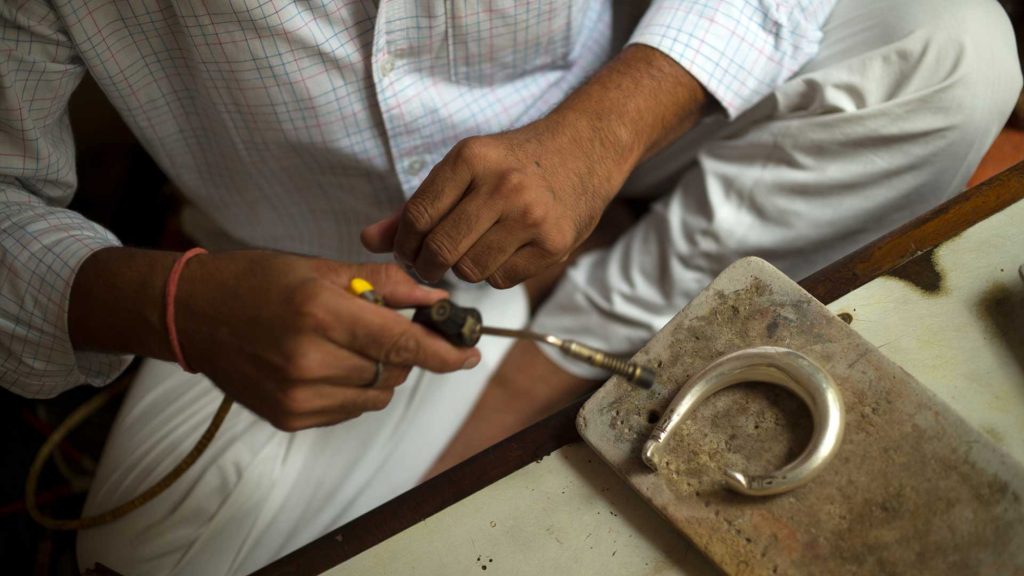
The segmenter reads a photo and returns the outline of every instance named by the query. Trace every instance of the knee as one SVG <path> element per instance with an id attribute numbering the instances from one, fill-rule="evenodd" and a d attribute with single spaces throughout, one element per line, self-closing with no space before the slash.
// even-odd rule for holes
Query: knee
<path id="1" fill-rule="evenodd" d="M 970 134 L 994 134 L 1004 125 L 1015 105 L 1022 89 L 1022 74 L 1013 31 L 1005 11 L 995 0 L 936 0 L 922 4 L 931 4 L 928 14 L 922 14 L 915 26 L 921 48 L 915 68 L 922 72 L 938 112 L 944 114 L 954 129 L 966 131 Z"/>

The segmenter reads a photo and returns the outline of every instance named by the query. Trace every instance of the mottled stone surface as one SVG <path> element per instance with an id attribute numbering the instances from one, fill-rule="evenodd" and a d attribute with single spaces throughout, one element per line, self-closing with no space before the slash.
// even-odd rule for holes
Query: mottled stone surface
<path id="1" fill-rule="evenodd" d="M 642 349 L 635 358 L 658 368 L 659 381 L 651 392 L 634 387 L 615 377 L 590 399 L 578 416 L 578 429 L 589 444 L 647 500 L 726 572 L 740 574 L 844 574 L 909 573 L 932 574 L 1024 574 L 1024 470 L 913 378 L 785 276 L 761 260 L 747 258 L 731 266 Z M 743 497 L 725 490 L 721 472 L 728 467 L 755 474 L 775 469 L 801 453 L 810 436 L 810 414 L 801 402 L 783 389 L 765 384 L 738 385 L 712 396 L 668 441 L 669 460 L 660 473 L 651 472 L 640 460 L 640 450 L 658 417 L 689 377 L 723 354 L 758 345 L 786 346 L 805 353 L 827 369 L 840 386 L 847 413 L 846 433 L 838 454 L 823 473 L 807 485 L 787 494 L 766 498 Z"/>

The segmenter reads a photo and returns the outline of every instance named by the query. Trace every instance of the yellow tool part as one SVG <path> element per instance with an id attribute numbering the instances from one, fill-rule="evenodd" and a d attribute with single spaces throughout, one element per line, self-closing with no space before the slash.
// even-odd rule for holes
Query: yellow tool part
<path id="1" fill-rule="evenodd" d="M 373 291 L 374 287 L 370 282 L 362 278 L 357 277 L 352 279 L 349 285 L 349 289 L 351 293 L 357 296 L 362 296 L 364 293 Z"/>
<path id="2" fill-rule="evenodd" d="M 356 277 L 351 280 L 349 286 L 349 291 L 354 295 L 376 304 L 383 304 L 383 299 L 377 295 L 372 284 L 368 281 L 362 278 Z"/>

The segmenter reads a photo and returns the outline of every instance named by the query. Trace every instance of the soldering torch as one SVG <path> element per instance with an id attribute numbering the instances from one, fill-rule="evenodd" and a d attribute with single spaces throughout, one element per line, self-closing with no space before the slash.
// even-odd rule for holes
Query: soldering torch
<path id="1" fill-rule="evenodd" d="M 621 376 L 630 382 L 650 390 L 654 383 L 655 373 L 649 368 L 572 340 L 525 330 L 509 329 L 485 326 L 478 309 L 460 306 L 445 298 L 431 305 L 416 308 L 412 320 L 436 332 L 453 345 L 463 347 L 474 346 L 483 335 L 497 336 L 532 340 L 554 346 L 567 356 Z M 358 278 L 352 281 L 350 289 L 355 295 L 379 304 L 383 302 L 369 283 Z"/>

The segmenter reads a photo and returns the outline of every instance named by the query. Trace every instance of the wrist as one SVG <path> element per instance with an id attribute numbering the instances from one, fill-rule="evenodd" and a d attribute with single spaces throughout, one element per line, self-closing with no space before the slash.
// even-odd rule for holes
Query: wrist
<path id="1" fill-rule="evenodd" d="M 165 280 L 177 255 L 173 253 L 125 248 L 106 248 L 98 251 L 89 256 L 80 267 L 73 281 L 68 311 L 68 333 L 73 347 L 77 350 L 132 354 L 172 360 L 173 354 L 167 338 L 163 320 Z"/>
<path id="2" fill-rule="evenodd" d="M 604 205 L 612 200 L 628 177 L 644 157 L 645 143 L 634 131 L 620 122 L 608 122 L 606 116 L 609 112 L 600 106 L 592 106 L 585 103 L 569 103 L 555 111 L 543 121 L 549 124 L 551 131 L 558 135 L 557 139 L 562 150 L 569 151 L 570 159 L 566 166 L 579 165 L 574 172 L 586 181 L 581 188 L 591 190 Z"/>
<path id="3" fill-rule="evenodd" d="M 187 372 L 195 373 L 183 354 L 182 344 L 180 343 L 176 309 L 176 302 L 179 290 L 179 284 L 185 268 L 189 261 L 198 256 L 207 254 L 206 249 L 195 247 L 180 255 L 175 262 L 167 278 L 165 292 L 165 324 L 167 335 L 175 360 L 182 369 Z"/>
<path id="4" fill-rule="evenodd" d="M 639 44 L 628 46 L 614 59 L 607 64 L 589 81 L 578 89 L 544 119 L 572 140 L 574 153 L 585 161 L 596 176 L 615 184 L 612 196 L 640 163 L 679 137 L 695 124 L 705 112 L 710 99 L 702 86 L 679 64 L 655 48 Z"/>

